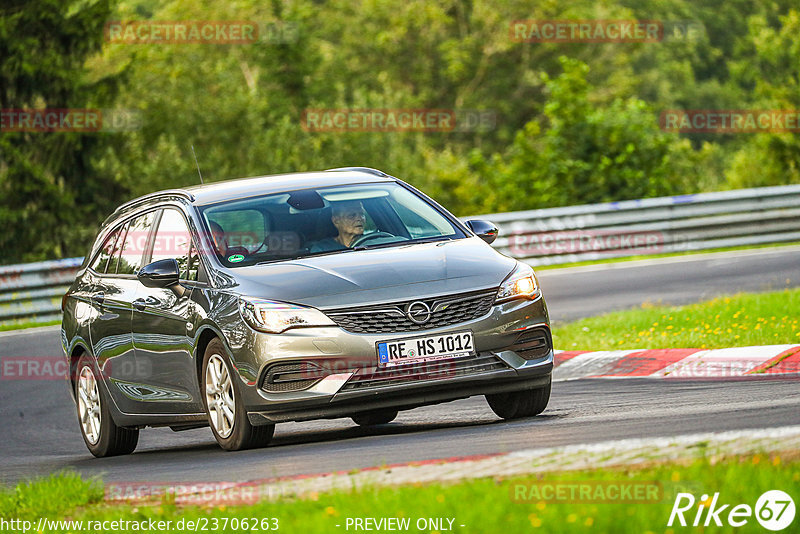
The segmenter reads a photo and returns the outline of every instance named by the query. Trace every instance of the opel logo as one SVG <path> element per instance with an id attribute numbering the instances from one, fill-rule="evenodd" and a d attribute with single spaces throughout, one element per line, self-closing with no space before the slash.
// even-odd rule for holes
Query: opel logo
<path id="1" fill-rule="evenodd" d="M 416 324 L 423 324 L 429 321 L 431 316 L 431 308 L 424 302 L 420 301 L 416 301 L 407 306 L 406 315 L 410 320 Z"/>

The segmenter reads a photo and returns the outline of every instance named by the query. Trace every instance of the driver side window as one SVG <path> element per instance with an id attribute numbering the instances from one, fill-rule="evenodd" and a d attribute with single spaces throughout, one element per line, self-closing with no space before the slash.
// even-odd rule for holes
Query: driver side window
<path id="1" fill-rule="evenodd" d="M 153 243 L 151 262 L 172 258 L 177 259 L 182 280 L 197 280 L 197 267 L 192 265 L 192 241 L 191 234 L 183 214 L 176 209 L 166 208 L 163 212 Z"/>

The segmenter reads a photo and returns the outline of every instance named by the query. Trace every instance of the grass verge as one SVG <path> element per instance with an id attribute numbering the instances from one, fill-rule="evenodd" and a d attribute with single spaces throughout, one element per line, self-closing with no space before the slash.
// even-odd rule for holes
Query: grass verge
<path id="1" fill-rule="evenodd" d="M 95 521 L 170 521 L 173 528 L 181 520 L 199 522 L 198 532 L 206 525 L 209 531 L 239 532 L 274 517 L 281 532 L 347 532 L 348 518 L 406 518 L 411 522 L 408 531 L 444 531 L 448 528 L 430 528 L 429 518 L 441 519 L 443 525 L 456 532 L 524 532 L 537 531 L 557 533 L 594 532 L 646 533 L 686 531 L 680 527 L 669 529 L 667 524 L 677 492 L 692 493 L 699 502 L 701 495 L 719 493 L 720 503 L 755 505 L 759 496 L 769 490 L 780 489 L 796 497 L 800 484 L 800 461 L 796 458 L 783 459 L 776 455 L 758 454 L 753 456 L 718 458 L 712 456 L 699 460 L 654 464 L 636 468 L 603 469 L 552 473 L 529 477 L 475 479 L 453 484 L 412 485 L 331 492 L 237 507 L 213 506 L 176 506 L 166 501 L 150 505 L 108 504 L 102 500 L 102 491 L 96 482 L 82 480 L 75 474 L 65 473 L 0 492 L 0 516 L 6 520 L 19 519 L 37 523 L 39 519 L 83 521 L 82 529 L 75 524 L 45 531 L 50 532 L 83 531 Z M 645 502 L 637 500 L 635 490 L 625 499 L 623 491 L 627 487 L 644 487 Z M 750 516 L 746 530 L 761 531 L 755 518 Z M 689 523 L 694 521 L 696 506 L 684 515 Z M 576 488 L 590 487 L 591 495 L 574 493 Z M 241 521 L 234 527 L 234 518 L 248 520 L 248 528 L 243 530 Z M 733 532 L 730 528 L 711 528 L 709 532 Z M 425 521 L 425 528 L 418 528 L 417 521 Z M 554 491 L 563 488 L 562 499 Z M 139 531 L 130 527 L 119 531 Z"/>
<path id="2" fill-rule="evenodd" d="M 647 304 L 638 309 L 615 312 L 553 327 L 554 347 L 565 350 L 659 349 L 664 348 L 715 348 L 783 344 L 800 344 L 800 321 L 796 312 L 800 307 L 800 289 L 785 290 L 767 293 L 743 293 L 684 306 L 654 306 Z"/>
<path id="3" fill-rule="evenodd" d="M 52 320 L 54 321 L 38 322 L 29 322 L 9 324 L 0 325 L 0 332 L 7 331 L 19 330 L 23 329 L 39 327 L 57 325 L 61 325 L 61 320 Z"/>

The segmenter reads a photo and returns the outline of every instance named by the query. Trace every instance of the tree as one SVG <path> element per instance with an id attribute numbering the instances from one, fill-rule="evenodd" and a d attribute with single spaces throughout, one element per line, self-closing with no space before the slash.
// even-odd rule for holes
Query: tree
<path id="1" fill-rule="evenodd" d="M 0 249 L 4 263 L 62 257 L 82 251 L 95 231 L 94 227 L 112 208 L 120 193 L 114 181 L 95 173 L 91 162 L 111 141 L 107 134 L 96 132 L 79 133 L 73 132 L 0 132 L 0 228 Z M 113 78 L 88 79 L 84 65 L 87 59 L 101 49 L 104 21 L 109 17 L 110 7 L 108 0 L 84 1 L 67 3 L 60 0 L 34 0 L 3 6 L 0 10 L 0 106 L 3 110 L 32 109 L 97 108 L 112 101 L 117 81 Z"/>
<path id="2" fill-rule="evenodd" d="M 595 107 L 590 100 L 591 88 L 586 78 L 590 67 L 577 60 L 561 57 L 563 72 L 554 79 L 543 73 L 546 84 L 545 125 L 535 120 L 530 122 L 519 132 L 505 157 L 496 159 L 494 178 L 499 198 L 499 207 L 505 211 L 551 206 L 612 201 L 671 194 L 685 191 L 688 178 L 686 160 L 692 157 L 688 143 L 660 130 L 653 110 L 644 102 L 636 98 L 616 99 L 608 107 Z"/>

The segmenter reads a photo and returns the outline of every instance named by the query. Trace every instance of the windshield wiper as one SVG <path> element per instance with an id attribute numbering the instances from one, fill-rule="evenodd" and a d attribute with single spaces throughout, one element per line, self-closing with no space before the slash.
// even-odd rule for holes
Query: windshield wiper
<path id="1" fill-rule="evenodd" d="M 413 239 L 412 240 L 396 241 L 385 243 L 380 243 L 372 245 L 362 245 L 351 250 L 363 250 L 383 248 L 387 248 L 395 246 L 402 246 L 434 242 L 447 241 L 451 241 L 455 239 L 448 236 L 436 236 L 436 237 Z"/>

